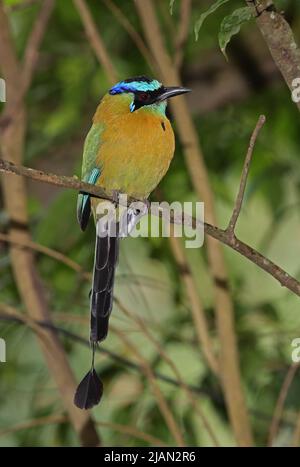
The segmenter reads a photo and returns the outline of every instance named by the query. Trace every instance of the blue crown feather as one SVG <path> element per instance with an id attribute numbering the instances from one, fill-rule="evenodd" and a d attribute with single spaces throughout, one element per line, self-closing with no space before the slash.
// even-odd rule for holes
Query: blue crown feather
<path id="1" fill-rule="evenodd" d="M 109 92 L 112 95 L 118 94 L 126 92 L 131 92 L 133 93 L 139 91 L 145 92 L 158 90 L 162 85 L 160 82 L 154 79 L 150 79 L 146 77 L 138 77 L 136 78 L 132 78 L 127 80 L 121 81 L 112 87 Z"/>

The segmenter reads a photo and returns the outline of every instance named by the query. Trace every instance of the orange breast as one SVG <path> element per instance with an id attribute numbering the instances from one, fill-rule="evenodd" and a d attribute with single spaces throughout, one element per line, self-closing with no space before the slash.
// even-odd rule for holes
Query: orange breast
<path id="1" fill-rule="evenodd" d="M 146 198 L 158 184 L 168 169 L 174 153 L 174 134 L 169 120 L 159 112 L 150 110 L 145 107 L 131 113 L 129 109 L 130 96 L 105 96 L 97 111 L 93 121 L 101 121 L 104 125 L 104 130 L 101 136 L 101 145 L 98 156 L 98 162 L 102 168 L 99 184 L 111 190 L 117 190 L 138 198 Z M 109 105 L 104 99 L 109 99 L 113 105 Z"/>

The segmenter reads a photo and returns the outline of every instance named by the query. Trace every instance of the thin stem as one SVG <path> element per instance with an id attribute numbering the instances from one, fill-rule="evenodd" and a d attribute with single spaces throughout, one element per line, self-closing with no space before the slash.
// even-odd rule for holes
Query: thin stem
<path id="1" fill-rule="evenodd" d="M 299 368 L 299 364 L 292 364 L 289 368 L 286 375 L 281 388 L 275 408 L 270 427 L 268 439 L 268 446 L 271 448 L 275 439 L 279 428 L 280 420 L 282 416 L 283 411 L 285 402 L 288 394 L 289 389 L 292 383 L 297 371 Z"/>
<path id="2" fill-rule="evenodd" d="M 191 0 L 181 0 L 180 9 L 180 19 L 178 27 L 178 33 L 175 42 L 175 51 L 174 58 L 175 66 L 180 69 L 183 61 L 184 53 L 184 47 L 186 43 L 189 34 L 190 28 L 190 22 L 192 2 Z"/>
<path id="3" fill-rule="evenodd" d="M 243 201 L 251 162 L 255 145 L 258 135 L 264 124 L 266 120 L 266 116 L 261 115 L 251 136 L 250 141 L 243 168 L 241 178 L 239 190 L 236 199 L 232 215 L 226 230 L 232 237 L 234 235 L 235 227 L 239 216 L 241 211 Z"/>
<path id="4" fill-rule="evenodd" d="M 108 54 L 105 46 L 100 35 L 98 34 L 96 25 L 89 9 L 85 1 L 83 0 L 73 0 L 74 5 L 75 5 L 82 20 L 85 30 L 88 39 L 99 61 L 102 65 L 106 73 L 109 78 L 110 82 L 116 82 L 117 78 L 114 67 L 113 67 Z"/>

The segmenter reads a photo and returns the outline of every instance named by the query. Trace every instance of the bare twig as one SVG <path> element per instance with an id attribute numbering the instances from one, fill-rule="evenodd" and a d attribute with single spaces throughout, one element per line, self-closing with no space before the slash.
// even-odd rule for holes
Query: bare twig
<path id="1" fill-rule="evenodd" d="M 208 223 L 203 223 L 185 214 L 184 225 L 195 228 L 204 228 L 206 234 L 210 236 L 233 249 L 268 273 L 282 285 L 300 297 L 300 282 L 289 274 L 279 266 L 247 244 L 237 238 L 231 238 L 226 231 Z M 22 166 L 17 166 L 7 161 L 0 159 L 0 172 L 13 173 L 17 175 L 21 175 L 39 181 L 62 187 L 84 192 L 100 198 L 113 200 L 113 194 L 105 190 L 101 187 L 81 182 L 76 178 L 43 173 L 44 172 Z M 166 208 L 156 207 L 150 210 L 152 214 L 159 216 L 176 224 L 182 224 L 182 214 L 176 216 L 176 212 L 172 213 Z M 128 198 L 129 202 L 138 200 Z"/>
<path id="2" fill-rule="evenodd" d="M 84 277 L 90 279 L 91 275 L 83 270 L 81 266 L 67 256 L 58 251 L 45 246 L 27 239 L 19 239 L 17 240 L 9 235 L 4 233 L 0 232 L 0 241 L 9 243 L 14 244 L 26 249 L 31 249 L 35 251 L 46 255 L 64 264 L 72 269 Z"/>
<path id="3" fill-rule="evenodd" d="M 85 1 L 86 0 L 73 0 L 73 4 L 74 3 L 80 15 L 85 28 L 86 34 L 89 40 L 92 45 L 96 55 L 99 61 L 103 66 L 106 73 L 110 78 L 111 82 L 116 82 L 117 79 L 114 68 L 112 65 L 101 37 L 98 35 L 96 26 L 93 18 Z"/>
<path id="4" fill-rule="evenodd" d="M 280 420 L 282 416 L 284 406 L 288 393 L 290 387 L 298 369 L 299 369 L 299 364 L 292 364 L 287 372 L 280 391 L 273 415 L 270 427 L 268 439 L 268 446 L 270 447 L 272 446 L 278 432 Z"/>
<path id="5" fill-rule="evenodd" d="M 31 33 L 27 42 L 24 54 L 23 63 L 18 65 L 16 61 L 16 65 L 20 67 L 21 77 L 18 73 L 18 86 L 14 86 L 13 91 L 13 96 L 9 100 L 10 104 L 6 107 L 0 120 L 0 126 L 6 127 L 7 123 L 15 119 L 22 108 L 22 102 L 27 92 L 32 80 L 32 78 L 37 62 L 40 46 L 44 36 L 46 28 L 53 10 L 55 2 L 55 0 L 44 0 L 42 3 Z"/>
<path id="6" fill-rule="evenodd" d="M 127 32 L 130 37 L 134 43 L 146 60 L 150 68 L 150 69 L 154 69 L 153 65 L 154 59 L 141 36 L 132 25 L 125 14 L 122 11 L 112 0 L 104 0 L 104 2 L 111 11 L 115 16 L 115 17 Z"/>
<path id="7" fill-rule="evenodd" d="M 184 47 L 188 37 L 190 29 L 190 21 L 192 1 L 190 0 L 181 0 L 180 7 L 180 18 L 179 22 L 178 31 L 175 41 L 175 53 L 174 57 L 175 65 L 179 70 L 182 64 L 184 53 Z"/>
<path id="8" fill-rule="evenodd" d="M 31 33 L 28 39 L 23 60 L 22 75 L 22 81 L 23 87 L 22 91 L 24 95 L 30 85 L 35 67 L 36 67 L 39 49 L 50 17 L 53 10 L 55 4 L 55 0 L 44 0 L 41 7 L 38 15 L 35 22 Z"/>
<path id="9" fill-rule="evenodd" d="M 0 159 L 0 171 L 12 174 L 21 175 L 29 178 L 34 180 L 64 188 L 70 188 L 84 193 L 88 193 L 100 198 L 105 199 L 112 199 L 113 193 L 101 187 L 92 185 L 81 181 L 79 178 L 75 177 L 60 176 L 53 174 L 46 173 L 42 171 L 30 168 L 23 166 L 18 166 L 13 163 L 3 159 Z M 135 200 L 129 196 L 128 201 L 131 202 Z"/>
<path id="10" fill-rule="evenodd" d="M 234 236 L 235 227 L 241 210 L 245 192 L 246 185 L 248 177 L 251 162 L 254 148 L 256 140 L 260 131 L 266 120 L 266 116 L 261 115 L 251 136 L 249 145 L 242 172 L 239 190 L 236 199 L 232 215 L 227 228 L 226 231 L 230 236 Z"/>

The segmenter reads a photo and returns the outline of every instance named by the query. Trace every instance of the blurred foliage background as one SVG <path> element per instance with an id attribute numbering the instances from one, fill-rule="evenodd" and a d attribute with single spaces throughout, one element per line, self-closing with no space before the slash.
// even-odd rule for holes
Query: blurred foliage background
<path id="1" fill-rule="evenodd" d="M 218 30 L 223 17 L 244 3 L 233 0 L 221 7 L 204 22 L 196 42 L 193 27 L 200 15 L 213 2 L 201 0 L 192 2 L 191 15 L 181 72 L 183 83 L 194 90 L 187 98 L 201 142 L 215 199 L 219 226 L 225 228 L 231 213 L 250 134 L 260 113 L 266 114 L 267 122 L 257 141 L 244 204 L 237 231 L 239 237 L 279 264 L 299 279 L 300 235 L 300 117 L 288 91 L 253 20 L 229 43 L 227 62 L 218 46 Z M 97 104 L 110 85 L 86 38 L 81 19 L 71 0 L 57 0 L 41 48 L 36 72 L 27 96 L 28 124 L 24 165 L 59 174 L 79 176 L 83 142 Z M 227 417 L 220 384 L 208 368 L 197 341 L 188 298 L 168 240 L 164 238 L 140 238 L 123 240 L 116 280 L 116 296 L 133 316 L 139 316 L 178 370 L 185 383 L 199 389 L 195 396 L 220 445 L 235 445 L 233 433 Z M 256 444 L 265 446 L 275 406 L 283 381 L 291 364 L 291 341 L 300 335 L 299 298 L 280 286 L 273 278 L 235 252 L 223 248 L 229 271 L 243 384 Z M 48 371 L 32 330 L 24 325 L 0 321 L 0 335 L 7 342 L 7 364 L 0 363 L 0 446 L 77 446 L 78 440 L 69 421 L 51 422 L 51 416 L 65 413 L 55 384 Z M 174 444 L 148 380 L 143 374 L 104 354 L 98 354 L 96 364 L 105 385 L 105 393 L 101 404 L 92 411 L 95 421 L 129 426 L 150 434 L 167 444 Z M 81 233 L 76 220 L 76 192 L 28 181 L 30 228 L 34 242 L 61 252 L 89 272 L 92 268 L 94 248 L 94 227 L 91 223 L 86 233 Z M 35 253 L 55 325 L 88 339 L 89 283 L 84 276 L 45 254 Z M 142 55 L 105 1 L 88 1 L 88 5 L 119 76 L 123 78 L 144 74 L 153 75 Z M 114 305 L 111 330 L 102 347 L 133 362 L 139 362 L 136 352 L 150 363 L 152 370 L 176 380 L 169 365 L 134 319 Z M 184 390 L 179 385 L 157 380 L 188 445 L 212 446 L 212 441 Z M 208 321 L 214 347 L 218 349 L 211 278 L 207 265 L 206 250 L 202 248 L 185 251 Z M 197 200 L 178 142 L 172 166 L 160 186 L 165 200 Z M 18 53 L 21 57 L 39 7 L 40 1 L 5 0 Z M 277 445 L 290 444 L 300 405 L 300 380 L 296 375 L 289 389 L 279 430 L 273 443 Z M 0 242 L 0 301 L 24 312 L 12 273 L 8 245 Z M 167 0 L 155 1 L 155 7 L 170 54 L 174 57 L 176 36 L 180 19 L 180 0 L 175 0 L 171 16 Z M 60 336 L 78 381 L 86 370 L 90 357 L 89 349 L 69 337 Z M 148 442 L 109 426 L 99 426 L 103 445 L 147 446 Z M 293 0 L 277 1 L 278 8 L 284 9 L 293 29 L 296 39 L 300 40 L 300 3 Z M 132 1 L 113 0 L 137 32 L 144 36 L 141 23 Z M 0 230 L 6 232 L 8 217 L 1 203 Z M 45 423 L 34 427 L 34 419 L 45 418 Z M 133 343 L 130 349 L 121 335 Z"/>

